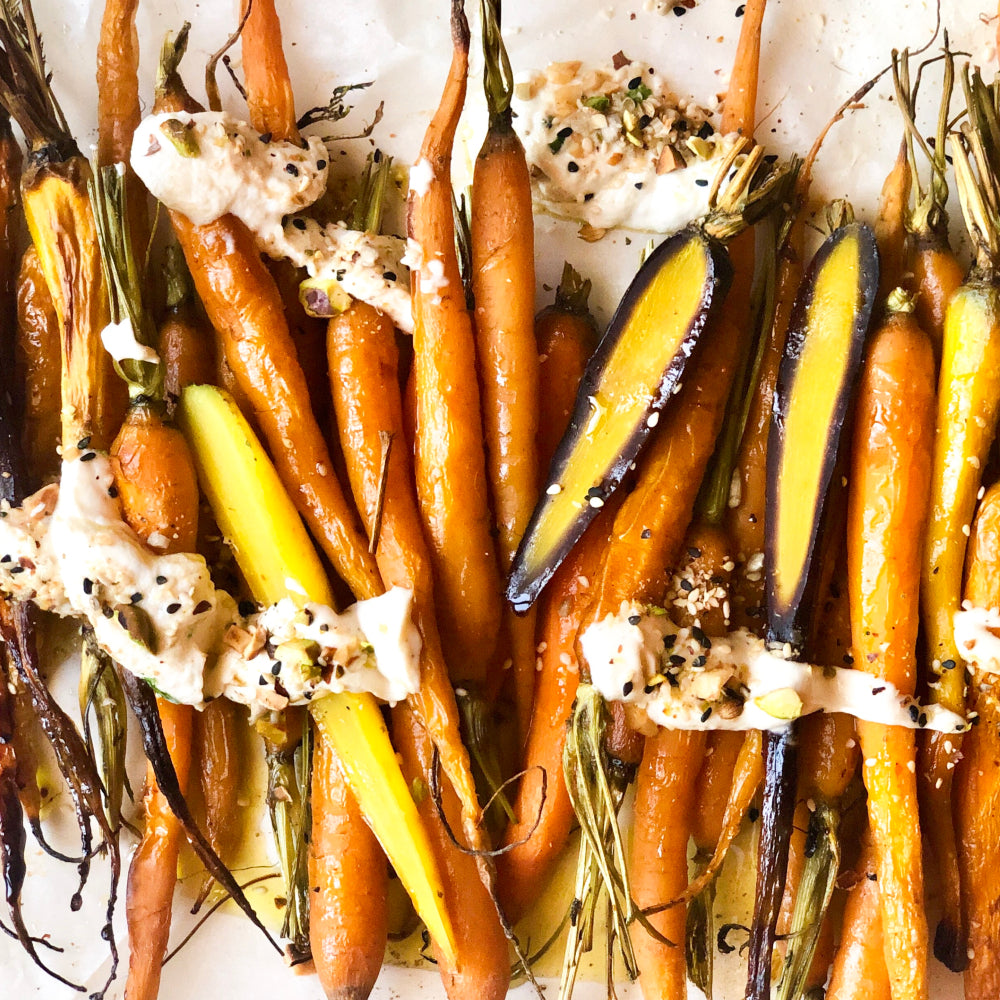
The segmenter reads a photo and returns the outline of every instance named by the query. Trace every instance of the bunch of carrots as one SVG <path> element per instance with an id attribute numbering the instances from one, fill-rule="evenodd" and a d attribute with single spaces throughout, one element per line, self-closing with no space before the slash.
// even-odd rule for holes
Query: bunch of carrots
<path id="1" fill-rule="evenodd" d="M 717 924 L 716 882 L 735 839 L 753 828 L 759 854 L 745 996 L 926 999 L 930 955 L 963 974 L 969 999 L 1000 992 L 997 837 L 999 710 L 989 669 L 967 666 L 953 635 L 957 610 L 1000 606 L 1000 489 L 991 484 L 1000 396 L 1000 91 L 945 50 L 911 74 L 909 53 L 892 55 L 902 141 L 872 230 L 842 204 L 828 210 L 829 237 L 810 262 L 805 253 L 813 166 L 829 128 L 876 86 L 877 77 L 845 101 L 805 159 L 774 167 L 752 141 L 766 0 L 748 0 L 720 130 L 739 137 L 711 192 L 709 212 L 650 252 L 602 338 L 587 307 L 591 284 L 567 264 L 553 304 L 536 316 L 531 172 L 512 120 L 513 77 L 496 0 L 480 0 L 487 127 L 466 209 L 452 192 L 451 159 L 468 86 L 471 32 L 462 0 L 450 0 L 452 59 L 419 155 L 430 177 L 409 193 L 406 234 L 422 251 L 412 275 L 412 342 L 376 307 L 355 300 L 330 318 L 307 314 L 288 263 L 263 260 L 251 231 L 233 215 L 199 226 L 175 209 L 163 220 L 127 163 L 140 112 L 135 0 L 106 0 L 98 56 L 99 140 L 94 164 L 82 156 L 55 97 L 29 0 L 0 4 L 0 496 L 13 507 L 57 476 L 62 461 L 108 453 L 123 519 L 153 551 L 203 553 L 221 582 L 253 606 L 287 600 L 335 605 L 406 587 L 421 640 L 419 692 L 385 711 L 370 695 L 332 694 L 249 724 L 234 703 L 179 706 L 113 661 L 86 631 L 81 639 L 80 729 L 47 691 L 31 606 L 0 603 L 0 854 L 11 932 L 42 969 L 75 990 L 22 915 L 26 824 L 44 849 L 79 868 L 82 893 L 95 852 L 112 859 L 106 929 L 117 975 L 113 925 L 129 784 L 124 765 L 128 712 L 137 718 L 148 763 L 126 893 L 129 1000 L 157 997 L 185 842 L 205 869 L 196 905 L 231 897 L 293 965 L 311 962 L 327 997 L 359 1000 L 373 992 L 390 934 L 422 922 L 449 1000 L 503 997 L 566 930 L 560 997 L 568 997 L 605 912 L 609 990 L 621 964 L 649 1000 L 686 997 L 688 978 L 711 997 L 714 960 L 741 928 Z M 767 732 L 665 730 L 594 688 L 579 636 L 627 602 L 664 609 L 701 637 L 743 628 L 809 662 L 853 667 L 971 719 L 969 732 L 943 735 L 819 713 Z M 297 116 L 274 0 L 243 0 L 238 24 L 248 121 L 259 134 L 299 143 L 305 119 Z M 249 740 L 261 744 L 284 899 L 283 950 L 231 871 L 240 849 L 239 800 Z M 62 855 L 45 841 L 36 771 L 43 744 L 52 750 L 78 818 L 79 855 Z M 571 844 L 577 845 L 576 881 L 561 923 L 543 948 L 517 934 Z M 163 43 L 153 112 L 200 112 L 181 74 L 188 26 Z M 375 153 L 358 185 L 349 225 L 380 233 L 392 161 Z M 933 144 L 915 126 L 924 68 L 939 63 L 945 80 Z M 967 273 L 947 241 L 950 163 L 975 262 Z M 151 360 L 111 361 L 100 333 L 126 320 Z M 924 843 L 943 894 L 940 924 L 928 928 Z M 630 846 L 617 815 L 634 785 Z M 165 244 L 165 297 L 152 256 Z M 593 399 L 605 400 L 610 416 L 595 429 Z M 26 168 L 10 120 L 28 143 Z M 951 106 L 956 75 L 964 110 Z M 408 899 L 393 904 L 393 877 Z"/>

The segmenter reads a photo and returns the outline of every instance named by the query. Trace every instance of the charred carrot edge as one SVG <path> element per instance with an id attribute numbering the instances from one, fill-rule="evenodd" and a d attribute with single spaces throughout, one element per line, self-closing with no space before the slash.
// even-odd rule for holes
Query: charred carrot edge
<path id="1" fill-rule="evenodd" d="M 22 436 L 29 474 L 36 485 L 57 474 L 59 463 L 58 449 L 61 433 L 60 342 L 58 320 L 37 252 L 32 245 L 24 253 L 17 281 L 17 367 L 24 393 L 23 427 Z"/>
<path id="2" fill-rule="evenodd" d="M 335 476 L 329 452 L 315 419 L 306 407 L 309 393 L 294 351 L 276 285 L 261 260 L 252 236 L 243 224 L 229 215 L 205 226 L 195 226 L 179 212 L 171 212 L 171 220 L 203 304 L 224 345 L 226 360 L 246 395 L 271 446 L 277 468 L 298 509 L 336 569 L 357 598 L 372 597 L 381 591 L 381 581 L 357 520 Z M 173 65 L 158 87 L 154 111 L 196 109 L 176 72 L 177 52 Z"/>
<path id="3" fill-rule="evenodd" d="M 1000 964 L 997 960 L 998 914 L 994 904 L 998 891 L 998 848 L 997 824 L 1000 783 L 997 763 L 1000 714 L 993 675 L 974 668 L 969 688 L 969 705 L 977 724 L 964 738 L 962 756 L 955 778 L 955 807 L 959 860 L 963 891 L 963 916 L 967 930 L 969 963 L 964 975 L 965 996 L 970 1000 L 983 1000 L 997 995 L 1000 988 Z M 971 606 L 986 609 L 1000 608 L 1000 568 L 998 523 L 1000 519 L 1000 484 L 993 484 L 981 500 L 971 534 L 964 597 Z"/>
<path id="4" fill-rule="evenodd" d="M 415 468 L 418 500 L 433 562 L 441 635 L 453 680 L 482 682 L 496 645 L 501 615 L 501 584 L 490 527 L 481 416 L 474 341 L 455 250 L 450 169 L 452 147 L 465 96 L 470 32 L 460 0 L 451 0 L 453 55 L 441 102 L 425 134 L 418 164 L 432 173 L 426 189 L 411 189 L 408 207 L 408 236 L 421 247 L 422 265 L 413 272 L 414 360 L 416 395 Z M 428 288 L 421 270 L 432 263 L 441 267 L 443 284 Z"/>
<path id="5" fill-rule="evenodd" d="M 138 85 L 139 44 L 135 21 L 139 0 L 109 0 L 105 3 L 97 51 L 98 119 L 98 162 L 101 166 L 129 162 L 133 134 L 141 119 Z"/>
<path id="6" fill-rule="evenodd" d="M 923 525 L 928 513 L 936 405 L 935 366 L 931 343 L 910 312 L 893 313 L 871 342 L 859 392 L 850 478 L 849 533 L 851 619 L 856 666 L 895 684 L 904 695 L 913 695 L 916 685 L 916 649 Z M 880 881 L 886 959 L 894 998 L 917 998 L 927 995 L 927 939 L 920 832 L 917 816 L 916 744 L 913 732 L 859 722 L 857 728 L 863 758 L 869 817 Z"/>
<path id="7" fill-rule="evenodd" d="M 244 75 L 251 122 L 255 130 L 279 140 L 296 141 L 299 137 L 296 121 L 294 99 L 282 43 L 281 25 L 273 0 L 241 0 L 241 16 L 244 20 L 241 35 Z"/>

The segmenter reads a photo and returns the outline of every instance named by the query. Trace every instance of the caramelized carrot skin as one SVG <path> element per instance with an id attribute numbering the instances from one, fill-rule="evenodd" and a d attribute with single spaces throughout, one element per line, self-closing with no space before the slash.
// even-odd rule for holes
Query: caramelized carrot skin
<path id="1" fill-rule="evenodd" d="M 964 920 L 968 931 L 969 964 L 964 975 L 966 1000 L 986 1000 L 1000 995 L 1000 956 L 996 953 L 1000 939 L 1000 912 L 996 903 L 1000 893 L 1000 708 L 994 680 L 976 671 L 969 688 L 971 710 L 978 712 L 978 724 L 963 738 L 963 758 L 955 772 L 955 805 Z M 993 485 L 983 497 L 972 531 L 964 597 L 976 607 L 1000 608 L 1000 485 Z"/>
<path id="2" fill-rule="evenodd" d="M 214 335 L 196 316 L 192 308 L 183 306 L 169 311 L 159 329 L 159 353 L 165 367 L 165 391 L 168 402 L 172 405 L 179 397 L 181 390 L 189 385 L 214 384 L 217 365 Z"/>
<path id="3" fill-rule="evenodd" d="M 29 472 L 36 483 L 58 473 L 59 460 L 57 450 L 61 432 L 61 364 L 58 319 L 35 248 L 31 246 L 24 253 L 17 279 L 17 329 L 16 360 L 25 393 L 22 441 L 24 445 Z"/>
<path id="4" fill-rule="evenodd" d="M 882 905 L 874 858 L 875 850 L 867 838 L 857 867 L 858 881 L 849 893 L 844 911 L 841 942 L 835 957 L 831 979 L 827 994 L 829 1000 L 891 1000 L 892 996 L 885 958 L 882 925 Z"/>
<path id="5" fill-rule="evenodd" d="M 539 606 L 539 664 L 534 706 L 526 744 L 524 768 L 513 807 L 517 819 L 506 829 L 502 844 L 511 849 L 497 858 L 497 882 L 502 908 L 512 922 L 521 919 L 540 895 L 576 821 L 563 776 L 563 753 L 567 728 L 579 683 L 580 667 L 576 642 L 590 599 L 591 582 L 606 543 L 609 519 L 603 515 L 595 520 L 544 591 Z M 544 800 L 541 769 L 546 773 Z"/>
<path id="6" fill-rule="evenodd" d="M 569 424 L 580 380 L 598 339 L 597 327 L 589 314 L 578 314 L 551 307 L 542 311 L 535 320 L 535 337 L 539 357 L 538 428 L 537 447 L 539 468 L 543 473 L 549 466 L 557 446 Z"/>
<path id="7" fill-rule="evenodd" d="M 392 321 L 372 307 L 359 302 L 329 323 L 328 356 L 337 422 L 354 497 L 368 524 L 373 525 L 378 499 L 382 451 L 379 431 L 388 432 L 397 443 L 391 447 L 387 469 L 382 520 L 377 549 L 378 566 L 387 585 L 405 586 L 414 592 L 414 615 L 422 638 L 420 691 L 409 699 L 441 754 L 443 767 L 463 802 L 466 831 L 477 847 L 487 846 L 478 839 L 484 835 L 473 825 L 479 811 L 468 755 L 459 735 L 458 713 L 435 618 L 433 571 L 414 496 L 412 464 L 403 440 L 402 404 L 398 387 L 398 353 Z"/>
<path id="8" fill-rule="evenodd" d="M 871 342 L 859 392 L 852 464 L 848 532 L 853 643 L 857 667 L 895 684 L 904 694 L 914 694 L 916 684 L 916 650 L 923 526 L 926 521 L 930 491 L 936 405 L 935 366 L 930 341 L 910 314 L 894 314 L 882 327 Z M 857 722 L 863 757 L 869 816 L 880 881 L 887 964 L 895 998 L 926 998 L 927 926 L 923 903 L 923 878 L 920 827 L 918 823 L 915 737 L 913 731 Z"/>
<path id="9" fill-rule="evenodd" d="M 343 776 L 333 748 L 328 740 L 317 740 L 314 751 L 311 793 L 313 817 L 309 858 L 310 940 L 316 971 L 328 1000 L 365 1000 L 371 992 L 381 970 L 388 933 L 388 873 L 386 859 L 373 833 L 365 822 Z"/>
<path id="10" fill-rule="evenodd" d="M 195 226 L 181 213 L 170 214 L 199 294 L 212 323 L 222 337 L 226 359 L 249 400 L 268 441 L 278 471 L 308 525 L 337 570 L 357 597 L 372 597 L 382 589 L 378 573 L 355 515 L 334 475 L 330 456 L 315 418 L 308 408 L 308 389 L 284 319 L 282 303 L 273 280 L 262 263 L 251 233 L 238 220 L 227 216 L 205 226 Z"/>
<path id="11" fill-rule="evenodd" d="M 408 207 L 408 236 L 421 246 L 424 265 L 438 264 L 444 284 L 422 281 L 422 267 L 413 272 L 414 356 L 413 368 L 416 390 L 415 468 L 421 514 L 432 555 L 442 640 L 454 676 L 481 683 L 497 643 L 501 614 L 501 582 L 492 535 L 474 340 L 455 250 L 450 171 L 452 146 L 466 91 L 469 33 L 461 3 L 452 0 L 453 56 L 441 102 L 426 132 L 420 157 L 431 168 L 432 178 L 424 191 L 411 190 Z"/>
<path id="12" fill-rule="evenodd" d="M 148 768 L 143 802 L 146 822 L 143 838 L 135 852 L 129 869 L 126 905 L 130 948 L 129 969 L 125 992 L 126 1000 L 155 1000 L 158 992 L 162 962 L 169 936 L 172 900 L 176 883 L 178 854 L 183 832 Z M 181 706 L 157 699 L 167 745 L 182 791 L 186 792 L 189 774 L 193 710 L 188 706 Z"/>
<path id="13" fill-rule="evenodd" d="M 447 963 L 440 952 L 435 953 L 448 1000 L 501 1000 L 506 996 L 510 978 L 508 947 L 494 904 L 480 877 L 476 860 L 456 847 L 448 835 L 430 794 L 423 794 L 418 810 L 429 834 L 443 883 L 447 911 L 451 914 L 457 947 L 455 964 Z M 425 789 L 433 765 L 431 743 L 413 711 L 406 704 L 399 704 L 391 711 L 394 742 L 401 757 L 404 774 L 411 786 Z M 442 778 L 442 807 L 452 831 L 460 838 L 461 809 L 454 792 L 446 778 Z"/>
<path id="14" fill-rule="evenodd" d="M 226 699 L 215 699 L 196 715 L 194 722 L 194 755 L 205 811 L 205 832 L 213 849 L 225 862 L 236 847 L 240 836 L 239 811 L 236 805 L 243 771 L 239 748 L 239 729 L 246 724 L 238 706 Z"/>
<path id="15" fill-rule="evenodd" d="M 640 908 L 655 906 L 679 895 L 687 886 L 687 847 L 697 789 L 697 777 L 704 753 L 705 733 L 661 730 L 655 736 L 647 738 L 636 782 L 635 816 L 632 838 L 633 857 L 637 859 L 630 873 L 634 898 Z M 646 1000 L 672 1000 L 686 995 L 686 968 L 684 943 L 686 906 L 678 905 L 649 917 L 656 929 L 678 947 L 668 947 L 655 939 L 638 924 L 633 925 L 632 940 L 640 970 L 639 982 Z"/>
<path id="16" fill-rule="evenodd" d="M 932 234 L 917 237 L 911 256 L 910 267 L 913 273 L 913 285 L 916 292 L 915 313 L 918 323 L 930 336 L 936 358 L 940 359 L 944 332 L 945 313 L 951 297 L 964 281 L 965 270 L 945 240 Z"/>
<path id="17" fill-rule="evenodd" d="M 296 121 L 293 95 L 282 44 L 281 26 L 273 0 L 242 0 L 241 17 L 247 14 L 248 5 L 250 10 L 242 29 L 243 68 L 251 123 L 259 133 L 271 133 L 274 139 L 293 141 L 299 137 Z"/>
<path id="18" fill-rule="evenodd" d="M 105 4 L 97 55 L 98 106 L 98 160 L 103 166 L 119 162 L 128 163 L 133 134 L 141 119 L 137 74 L 139 58 L 139 44 L 135 22 L 138 0 L 110 0 Z"/>

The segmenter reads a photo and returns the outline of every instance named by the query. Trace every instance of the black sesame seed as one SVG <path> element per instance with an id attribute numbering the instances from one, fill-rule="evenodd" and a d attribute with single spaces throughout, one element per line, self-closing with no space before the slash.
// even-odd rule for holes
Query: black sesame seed
<path id="1" fill-rule="evenodd" d="M 89 451 L 80 456 L 80 462 L 88 462 L 93 460 L 97 457 L 96 452 Z"/>
<path id="2" fill-rule="evenodd" d="M 909 713 L 911 721 L 915 723 L 919 720 L 919 708 L 915 705 L 909 705 Z"/>
<path id="3" fill-rule="evenodd" d="M 668 683 L 671 687 L 675 688 L 679 688 L 679 681 L 676 676 L 672 673 L 668 672 L 665 676 Z"/>
<path id="4" fill-rule="evenodd" d="M 263 674 L 260 674 L 258 680 L 258 684 L 261 686 L 266 686 L 268 683 Z"/>
<path id="5" fill-rule="evenodd" d="M 329 625 L 326 623 L 321 623 L 318 630 L 322 633 L 329 632 Z"/>
<path id="6" fill-rule="evenodd" d="M 389 271 L 385 271 L 383 276 L 386 281 L 393 281 L 397 280 L 397 276 L 395 272 Z"/>
<path id="7" fill-rule="evenodd" d="M 12 558 L 10 554 L 5 554 L 0 559 L 0 563 L 6 563 L 10 562 Z"/>
<path id="8" fill-rule="evenodd" d="M 598 486 L 588 488 L 587 495 L 588 498 L 603 498 L 605 494 L 603 488 Z"/>
<path id="9" fill-rule="evenodd" d="M 770 164 L 777 162 L 778 158 L 778 154 L 766 154 L 763 158 L 765 163 Z M 831 588 L 832 591 L 832 585 Z"/>
<path id="10" fill-rule="evenodd" d="M 306 608 L 303 611 L 307 627 L 313 624 L 315 616 L 313 612 L 310 609 Z"/>
<path id="11" fill-rule="evenodd" d="M 253 601 L 247 600 L 239 601 L 238 607 L 238 611 L 241 616 L 245 618 L 248 617 L 254 613 L 256 609 L 256 605 Z"/>
<path id="12" fill-rule="evenodd" d="M 625 697 L 629 696 L 633 690 L 634 685 L 632 681 L 628 681 L 623 684 L 622 690 Z"/>
<path id="13" fill-rule="evenodd" d="M 678 5 L 673 8 L 673 14 L 678 17 L 683 16 L 687 11 L 685 7 Z"/>
<path id="14" fill-rule="evenodd" d="M 921 729 L 927 725 L 927 717 L 926 713 L 920 713 L 918 720 L 918 724 Z"/>
<path id="15" fill-rule="evenodd" d="M 697 186 L 702 187 L 706 187 L 709 183 L 708 179 L 704 178 L 698 178 L 695 182 Z"/>
<path id="16" fill-rule="evenodd" d="M 568 126 L 561 129 L 557 132 L 557 137 L 564 140 L 572 135 L 573 129 Z"/>
<path id="17" fill-rule="evenodd" d="M 584 196 L 584 202 L 587 202 L 591 201 L 594 197 L 594 193 L 586 193 Z"/>
<path id="18" fill-rule="evenodd" d="M 676 634 L 671 634 L 663 636 L 663 642 L 664 648 L 668 648 L 672 647 L 675 642 L 677 638 Z"/>
<path id="19" fill-rule="evenodd" d="M 745 10 L 745 5 L 741 3 L 736 9 L 735 16 L 738 18 L 744 16 Z"/>
<path id="20" fill-rule="evenodd" d="M 93 593 L 93 589 L 94 583 L 90 578 L 84 578 L 83 583 L 83 589 L 85 594 L 89 596 Z"/>
<path id="21" fill-rule="evenodd" d="M 77 443 L 77 449 L 82 450 L 89 448 L 91 441 L 91 436 L 85 436 Z"/>
<path id="22" fill-rule="evenodd" d="M 693 584 L 690 580 L 686 579 L 681 579 L 680 584 L 681 589 L 685 592 L 691 592 L 694 588 Z"/>
<path id="23" fill-rule="evenodd" d="M 169 614 L 174 614 L 178 612 L 181 608 L 181 604 L 177 602 L 173 602 L 168 604 L 165 610 Z"/>
<path id="24" fill-rule="evenodd" d="M 707 661 L 707 657 L 704 655 L 699 655 L 693 659 L 691 665 L 695 668 L 699 668 L 704 666 Z"/>
<path id="25" fill-rule="evenodd" d="M 703 648 L 707 650 L 711 648 L 711 641 L 705 632 L 699 627 L 695 625 L 691 629 L 691 635 Z"/>
<path id="26" fill-rule="evenodd" d="M 635 182 L 634 186 L 636 190 L 641 190 L 643 187 L 643 182 Z"/>
<path id="27" fill-rule="evenodd" d="M 16 575 L 24 572 L 25 568 L 20 565 L 14 565 L 10 570 L 10 575 Z"/>
<path id="28" fill-rule="evenodd" d="M 652 119 L 649 115 L 644 115 L 640 117 L 638 124 L 639 129 L 642 130 L 646 129 L 651 123 Z"/>
<path id="29" fill-rule="evenodd" d="M 652 694 L 655 689 L 654 685 L 645 685 L 643 689 L 645 695 Z"/>
<path id="30" fill-rule="evenodd" d="M 759 817 L 759 810 L 755 807 L 751 807 L 748 811 L 748 818 L 751 823 L 755 823 Z"/>
<path id="31" fill-rule="evenodd" d="M 702 124 L 697 133 L 698 137 L 704 140 L 706 140 L 714 134 L 715 130 L 713 126 L 707 121 Z"/>
<path id="32" fill-rule="evenodd" d="M 672 654 L 669 658 L 670 663 L 676 666 L 679 666 L 685 663 L 685 657 L 681 655 L 677 654 Z"/>
<path id="33" fill-rule="evenodd" d="M 111 619 L 114 615 L 114 610 L 110 607 L 103 607 L 103 614 L 106 619 Z"/>
<path id="34" fill-rule="evenodd" d="M 292 224 L 298 231 L 303 231 L 307 228 L 307 224 L 305 220 L 301 218 L 296 218 L 292 220 Z"/>
<path id="35" fill-rule="evenodd" d="M 712 714 L 712 707 L 707 707 L 701 716 L 699 720 L 703 723 L 707 722 Z"/>
<path id="36" fill-rule="evenodd" d="M 941 662 L 941 670 L 950 670 L 954 669 L 956 665 L 956 661 L 952 659 L 948 659 Z"/>
<path id="37" fill-rule="evenodd" d="M 136 604 L 142 601 L 143 597 L 142 592 L 135 592 L 131 595 L 130 600 L 132 604 Z"/>
<path id="38" fill-rule="evenodd" d="M 689 557 L 693 559 L 697 559 L 701 557 L 702 553 L 700 549 L 696 547 L 689 547 L 687 550 Z"/>
<path id="39" fill-rule="evenodd" d="M 112 485 L 107 489 L 108 496 L 115 500 L 119 495 L 119 491 L 116 485 Z"/>
<path id="40" fill-rule="evenodd" d="M 882 693 L 886 690 L 886 686 L 877 686 L 872 689 L 872 695 L 875 696 Z"/>
<path id="41" fill-rule="evenodd" d="M 641 76 L 637 76 L 628 81 L 627 89 L 633 90 L 640 86 L 641 82 Z"/>
<path id="42" fill-rule="evenodd" d="M 167 577 L 162 575 L 158 575 L 155 580 L 156 584 L 160 586 L 166 585 L 167 581 Z"/>
<path id="43" fill-rule="evenodd" d="M 853 655 L 849 653 L 845 653 L 843 658 L 843 662 L 848 666 L 853 665 L 854 661 Z"/>
<path id="44" fill-rule="evenodd" d="M 646 540 L 651 537 L 651 530 L 648 528 L 644 528 L 640 534 L 641 539 Z"/>
<path id="45" fill-rule="evenodd" d="M 633 615 L 628 617 L 628 623 L 633 626 L 638 626 L 641 622 L 641 615 Z"/>
<path id="46" fill-rule="evenodd" d="M 304 693 L 304 698 L 307 700 L 311 700 L 313 697 L 313 691 L 307 689 Z M 318 886 L 316 891 L 319 891 Z"/>
<path id="47" fill-rule="evenodd" d="M 202 600 L 197 604 L 193 610 L 193 614 L 196 615 L 202 614 L 210 610 L 212 606 L 211 602 L 207 600 Z"/>
<path id="48" fill-rule="evenodd" d="M 580 169 L 578 164 L 574 161 L 570 161 L 567 166 L 567 171 L 571 173 L 577 173 Z"/>
<path id="49" fill-rule="evenodd" d="M 867 879 L 871 881 L 877 881 L 877 874 L 873 872 L 867 874 Z"/>
<path id="50" fill-rule="evenodd" d="M 272 140 L 272 132 L 265 132 L 260 137 L 260 141 L 265 144 L 269 144 Z"/>
<path id="51" fill-rule="evenodd" d="M 322 170 L 325 169 L 327 165 L 327 160 L 318 160 L 316 165 L 318 170 Z"/>
<path id="52" fill-rule="evenodd" d="M 293 163 L 287 163 L 284 168 L 286 173 L 290 174 L 292 176 L 298 176 L 299 170 L 297 166 Z"/>
<path id="53" fill-rule="evenodd" d="M 280 674 L 282 665 L 281 661 L 275 660 L 271 665 L 271 673 L 273 676 L 277 676 Z"/>

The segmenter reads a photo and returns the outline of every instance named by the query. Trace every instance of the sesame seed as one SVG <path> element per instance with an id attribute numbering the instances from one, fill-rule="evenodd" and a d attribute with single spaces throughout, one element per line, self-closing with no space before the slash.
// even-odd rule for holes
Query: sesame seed
<path id="1" fill-rule="evenodd" d="M 90 578 L 84 578 L 82 584 L 84 593 L 89 596 L 93 593 L 93 589 L 94 583 Z"/>
<path id="2" fill-rule="evenodd" d="M 181 608 L 181 604 L 177 602 L 172 602 L 166 606 L 166 613 L 170 614 L 174 614 L 178 612 Z"/>
<path id="3" fill-rule="evenodd" d="M 136 604 L 142 601 L 143 597 L 142 592 L 135 592 L 131 595 L 130 600 L 132 604 Z"/>
<path id="4" fill-rule="evenodd" d="M 562 487 L 559 483 L 554 483 L 546 488 L 546 494 L 552 496 L 558 495 L 562 491 Z"/>
<path id="5" fill-rule="evenodd" d="M 212 606 L 211 602 L 207 600 L 202 600 L 197 604 L 193 610 L 193 614 L 196 615 L 202 614 L 210 610 Z"/>
<path id="6" fill-rule="evenodd" d="M 167 584 L 167 577 L 162 575 L 158 575 L 155 580 L 156 584 L 161 586 Z"/>
<path id="7" fill-rule="evenodd" d="M 712 714 L 712 708 L 708 706 L 702 714 L 700 718 L 701 723 L 706 723 Z"/>
<path id="8" fill-rule="evenodd" d="M 628 681 L 623 684 L 622 690 L 625 697 L 629 696 L 632 692 L 634 686 L 632 681 Z"/>
<path id="9" fill-rule="evenodd" d="M 299 170 L 297 166 L 293 163 L 287 163 L 284 168 L 286 173 L 290 174 L 292 176 L 298 176 Z"/>
<path id="10" fill-rule="evenodd" d="M 630 625 L 634 626 L 638 626 L 641 622 L 641 615 L 630 615 L 627 620 Z"/>
<path id="11" fill-rule="evenodd" d="M 651 531 L 649 528 L 645 528 L 641 531 L 640 538 L 644 540 L 648 540 L 651 536 Z"/>
<path id="12" fill-rule="evenodd" d="M 79 460 L 82 462 L 88 462 L 93 460 L 97 457 L 96 452 L 89 451 L 81 455 Z"/>

